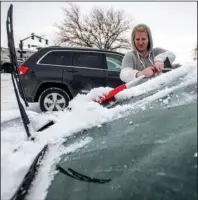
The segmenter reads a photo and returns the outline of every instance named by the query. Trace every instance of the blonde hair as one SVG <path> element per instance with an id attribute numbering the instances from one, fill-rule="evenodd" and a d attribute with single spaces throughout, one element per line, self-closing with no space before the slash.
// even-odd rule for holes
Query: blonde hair
<path id="1" fill-rule="evenodd" d="M 132 38 L 134 41 L 135 37 L 135 33 L 138 32 L 146 32 L 148 36 L 148 31 L 147 30 L 144 26 L 140 25 L 136 25 L 138 26 L 135 26 L 132 32 Z"/>
<path id="2" fill-rule="evenodd" d="M 147 32 L 148 35 L 147 29 L 145 27 L 141 25 L 137 25 L 136 28 L 135 26 L 133 31 L 136 32 L 136 31 L 141 32 Z"/>

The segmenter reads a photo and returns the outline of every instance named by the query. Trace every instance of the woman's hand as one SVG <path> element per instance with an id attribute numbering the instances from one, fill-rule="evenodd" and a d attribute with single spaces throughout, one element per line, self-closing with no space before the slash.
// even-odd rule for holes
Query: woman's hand
<path id="1" fill-rule="evenodd" d="M 156 61 L 155 64 L 154 68 L 155 67 L 156 67 L 159 73 L 160 72 L 164 69 L 164 62 L 160 61 Z"/>
<path id="2" fill-rule="evenodd" d="M 153 69 L 153 67 L 148 67 L 142 71 L 141 71 L 136 74 L 136 78 L 137 77 L 144 75 L 147 77 L 149 77 L 153 75 L 154 74 Z"/>

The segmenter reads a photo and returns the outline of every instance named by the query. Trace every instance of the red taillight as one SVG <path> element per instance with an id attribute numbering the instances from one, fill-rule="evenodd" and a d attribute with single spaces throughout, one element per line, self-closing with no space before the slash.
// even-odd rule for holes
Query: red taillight
<path id="1" fill-rule="evenodd" d="M 28 72 L 29 68 L 30 67 L 26 66 L 22 65 L 23 66 L 19 66 L 20 75 L 24 75 Z"/>

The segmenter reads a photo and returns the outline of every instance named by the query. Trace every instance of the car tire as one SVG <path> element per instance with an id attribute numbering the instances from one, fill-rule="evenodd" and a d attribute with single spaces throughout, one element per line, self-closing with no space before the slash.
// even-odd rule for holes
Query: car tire
<path id="1" fill-rule="evenodd" d="M 67 92 L 62 89 L 58 88 L 49 88 L 45 90 L 44 90 L 41 94 L 39 98 L 39 103 L 41 111 L 45 112 L 50 111 L 61 111 L 65 109 L 69 104 L 70 98 Z"/>
<path id="2" fill-rule="evenodd" d="M 4 73 L 10 73 L 10 75 L 13 71 L 13 68 L 11 64 L 4 64 L 2 69 Z"/>
<path id="3" fill-rule="evenodd" d="M 0 72 L 3 73 L 4 69 L 2 65 L 0 67 Z"/>

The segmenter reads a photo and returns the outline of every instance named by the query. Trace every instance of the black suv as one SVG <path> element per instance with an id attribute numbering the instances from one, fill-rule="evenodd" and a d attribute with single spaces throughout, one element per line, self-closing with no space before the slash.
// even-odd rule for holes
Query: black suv
<path id="1" fill-rule="evenodd" d="M 88 93 L 92 89 L 98 87 L 116 87 L 123 83 L 119 77 L 122 60 L 124 55 L 120 53 L 90 48 L 75 48 L 61 47 L 55 46 L 57 47 L 47 47 L 40 50 L 27 59 L 19 68 L 21 77 L 21 81 L 24 88 L 24 92 L 27 102 L 39 102 L 42 111 L 55 111 L 62 110 L 68 106 L 70 100 L 79 93 Z"/>

